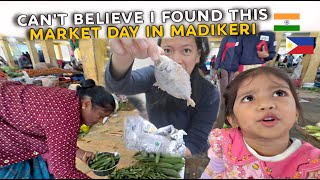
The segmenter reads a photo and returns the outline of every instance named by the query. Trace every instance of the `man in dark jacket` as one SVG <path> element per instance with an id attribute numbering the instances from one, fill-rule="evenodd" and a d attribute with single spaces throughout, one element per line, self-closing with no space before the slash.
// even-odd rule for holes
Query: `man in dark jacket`
<path id="1" fill-rule="evenodd" d="M 220 69 L 220 81 L 219 79 L 220 85 L 221 99 L 220 112 L 224 112 L 224 102 L 223 93 L 224 93 L 227 86 L 235 76 L 235 75 L 238 70 L 239 64 L 239 60 L 238 58 L 234 58 L 235 52 L 235 47 L 239 45 L 239 40 L 238 36 L 227 36 L 222 39 L 219 49 L 219 50 L 215 63 L 213 73 L 215 77 L 219 77 L 215 75 L 217 75 L 218 69 Z M 223 113 L 219 113 L 219 115 L 215 123 L 214 127 L 221 128 L 222 128 L 224 123 L 225 123 L 225 118 L 223 117 Z"/>
<path id="2" fill-rule="evenodd" d="M 39 62 L 45 62 L 44 54 L 43 54 L 42 50 L 38 50 L 38 54 Z"/>
<path id="3" fill-rule="evenodd" d="M 265 66 L 265 63 L 270 60 L 271 60 L 275 57 L 276 53 L 276 46 L 275 33 L 271 31 L 262 31 L 255 35 L 246 35 L 240 36 L 239 44 L 235 49 L 235 58 L 238 58 L 240 63 L 239 68 L 239 72 L 240 72 L 253 68 L 261 66 Z"/>
<path id="4" fill-rule="evenodd" d="M 290 54 L 287 61 L 287 66 L 288 68 L 292 67 L 294 58 L 295 57 L 291 54 Z"/>
<path id="5" fill-rule="evenodd" d="M 18 60 L 18 64 L 20 68 L 25 69 L 30 69 L 32 68 L 32 64 L 29 60 L 26 54 L 24 53 L 22 53 L 22 54 Z"/>
<path id="6" fill-rule="evenodd" d="M 215 74 L 220 67 L 221 73 L 220 86 L 221 94 L 223 94 L 226 87 L 233 78 L 235 72 L 238 70 L 239 62 L 237 58 L 234 58 L 235 50 L 235 48 L 238 44 L 238 36 L 227 36 L 223 38 L 219 48 L 218 56 L 217 56 L 214 68 Z"/>
<path id="7" fill-rule="evenodd" d="M 30 63 L 32 63 L 30 54 L 27 52 L 26 51 L 25 55 L 28 59 Z"/>

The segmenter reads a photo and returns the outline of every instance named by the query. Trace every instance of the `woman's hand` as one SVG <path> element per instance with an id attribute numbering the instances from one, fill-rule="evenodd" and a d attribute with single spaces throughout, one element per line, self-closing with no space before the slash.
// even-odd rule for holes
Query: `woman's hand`
<path id="1" fill-rule="evenodd" d="M 90 160 L 93 160 L 95 158 L 95 154 L 93 152 L 85 151 L 79 148 L 76 152 L 76 157 L 77 157 L 83 161 L 85 163 L 86 163 Z"/>
<path id="2" fill-rule="evenodd" d="M 190 150 L 186 147 L 186 149 L 184 153 L 184 157 L 188 157 L 186 158 L 191 157 L 192 157 L 192 154 Z"/>
<path id="3" fill-rule="evenodd" d="M 133 63 L 134 59 L 136 58 L 140 59 L 144 59 L 150 57 L 151 57 L 151 59 L 155 61 L 159 60 L 160 56 L 160 54 L 164 53 L 163 49 L 158 46 L 155 40 L 156 39 L 150 39 L 142 38 L 138 39 L 130 38 L 117 38 L 113 39 L 109 39 L 109 45 L 113 54 L 112 55 L 111 73 L 114 78 L 117 79 L 121 79 L 128 70 Z"/>

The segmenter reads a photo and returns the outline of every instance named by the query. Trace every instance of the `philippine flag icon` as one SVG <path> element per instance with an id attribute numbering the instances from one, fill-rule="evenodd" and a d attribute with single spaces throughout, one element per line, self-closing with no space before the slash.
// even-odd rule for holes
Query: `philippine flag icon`
<path id="1" fill-rule="evenodd" d="M 287 37 L 286 40 L 286 53 L 289 54 L 314 54 L 315 42 L 315 37 Z"/>

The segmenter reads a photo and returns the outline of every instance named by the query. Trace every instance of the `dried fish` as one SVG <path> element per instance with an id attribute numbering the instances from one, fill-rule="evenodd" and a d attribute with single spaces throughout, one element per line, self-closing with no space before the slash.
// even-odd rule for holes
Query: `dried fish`
<path id="1" fill-rule="evenodd" d="M 184 68 L 179 64 L 172 60 L 168 57 L 161 54 L 160 59 L 160 60 L 155 62 L 155 73 L 156 83 L 153 85 L 165 91 L 169 94 L 177 98 L 187 100 L 187 106 L 192 105 L 190 106 L 195 107 L 195 102 L 191 99 L 191 95 L 192 91 L 191 86 L 190 76 Z"/>

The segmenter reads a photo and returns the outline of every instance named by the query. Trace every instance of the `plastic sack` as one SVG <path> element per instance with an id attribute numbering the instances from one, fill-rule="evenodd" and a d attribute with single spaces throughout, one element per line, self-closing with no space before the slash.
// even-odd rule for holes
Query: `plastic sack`
<path id="1" fill-rule="evenodd" d="M 302 70 L 303 69 L 303 65 L 299 64 L 294 70 L 293 73 L 290 78 L 293 79 L 300 79 Z"/>
<path id="2" fill-rule="evenodd" d="M 128 149 L 140 151 L 144 151 L 150 153 L 154 153 L 169 154 L 174 155 L 183 156 L 186 147 L 183 138 L 183 136 L 188 134 L 185 131 L 176 129 L 171 125 L 166 126 L 158 129 L 151 123 L 149 121 L 145 120 L 140 116 L 128 116 L 125 124 L 125 128 L 124 141 Z"/>

